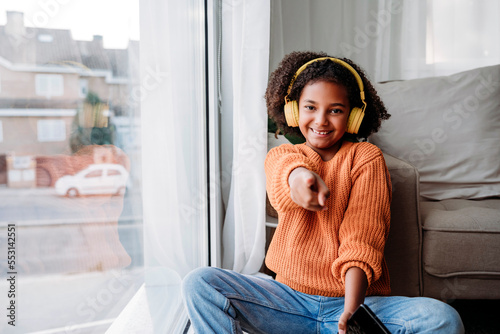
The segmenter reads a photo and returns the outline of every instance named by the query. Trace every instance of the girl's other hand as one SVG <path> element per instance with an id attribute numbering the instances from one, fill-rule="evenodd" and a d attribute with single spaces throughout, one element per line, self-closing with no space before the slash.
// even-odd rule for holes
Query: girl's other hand
<path id="1" fill-rule="evenodd" d="M 303 167 L 298 167 L 290 173 L 288 181 L 290 186 L 291 196 L 292 199 L 295 203 L 308 210 L 317 211 L 327 210 L 326 201 L 330 195 L 329 189 L 319 175 Z"/>
<path id="2" fill-rule="evenodd" d="M 347 311 L 344 311 L 344 312 L 339 319 L 339 323 L 338 326 L 339 330 L 339 334 L 345 334 L 347 330 L 347 322 L 350 317 L 351 317 L 352 313 Z"/>

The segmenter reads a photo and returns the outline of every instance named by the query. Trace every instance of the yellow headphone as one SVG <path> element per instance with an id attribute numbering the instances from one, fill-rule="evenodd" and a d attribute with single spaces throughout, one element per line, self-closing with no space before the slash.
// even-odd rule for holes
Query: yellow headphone
<path id="1" fill-rule="evenodd" d="M 361 78 L 354 68 L 347 63 L 339 59 L 330 57 L 324 57 L 320 58 L 314 59 L 306 63 L 299 68 L 293 77 L 288 88 L 285 98 L 285 106 L 284 108 L 285 116 L 288 126 L 293 127 L 299 126 L 299 110 L 297 101 L 288 99 L 288 95 L 290 94 L 292 87 L 299 74 L 311 63 L 323 60 L 329 59 L 347 68 L 355 77 L 359 87 L 361 100 L 363 104 L 362 108 L 356 107 L 352 108 L 348 119 L 346 132 L 353 134 L 357 134 L 363 119 L 366 106 L 364 90 L 364 86 Z"/>

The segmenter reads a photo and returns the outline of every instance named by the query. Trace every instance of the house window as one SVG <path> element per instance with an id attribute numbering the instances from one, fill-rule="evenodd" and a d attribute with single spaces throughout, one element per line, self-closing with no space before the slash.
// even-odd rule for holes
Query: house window
<path id="1" fill-rule="evenodd" d="M 87 96 L 88 92 L 88 79 L 79 79 L 79 93 L 80 97 L 84 98 Z"/>
<path id="2" fill-rule="evenodd" d="M 38 142 L 51 142 L 66 141 L 66 125 L 64 120 L 54 119 L 52 120 L 38 120 L 37 125 Z"/>
<path id="3" fill-rule="evenodd" d="M 53 36 L 49 34 L 39 34 L 38 36 L 38 40 L 41 42 L 45 43 L 49 43 L 53 41 Z"/>
<path id="4" fill-rule="evenodd" d="M 64 92 L 64 83 L 62 75 L 54 74 L 37 74 L 35 79 L 36 89 L 36 95 L 41 96 L 45 96 L 46 98 L 50 98 L 54 96 L 62 96 Z"/>

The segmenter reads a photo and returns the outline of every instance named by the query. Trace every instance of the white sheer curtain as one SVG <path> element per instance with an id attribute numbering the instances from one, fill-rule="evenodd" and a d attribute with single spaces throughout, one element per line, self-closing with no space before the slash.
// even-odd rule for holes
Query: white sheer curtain
<path id="1" fill-rule="evenodd" d="M 223 231 L 223 267 L 249 274 L 257 273 L 260 268 L 264 257 L 265 233 L 265 185 L 264 162 L 267 151 L 267 115 L 264 98 L 268 77 L 270 18 L 270 0 L 224 0 L 222 10 L 222 56 L 221 60 L 222 76 L 221 140 L 223 153 L 221 162 L 226 182 L 222 179 L 223 195 L 226 206 L 226 212 Z"/>
<path id="2" fill-rule="evenodd" d="M 176 284 L 192 269 L 207 264 L 208 259 L 206 154 L 205 73 L 204 0 L 175 1 L 143 0 L 141 4 L 141 83 L 140 92 L 142 128 L 144 237 L 146 273 L 159 270 L 170 273 L 171 284 Z M 161 284 L 170 284 L 165 281 Z"/>
<path id="3" fill-rule="evenodd" d="M 434 1 L 428 0 L 427 5 L 427 37 L 426 62 L 436 75 L 445 75 L 460 71 L 492 65 L 500 63 L 500 1 L 493 0 L 470 1 L 466 0 L 444 1 Z"/>
<path id="4" fill-rule="evenodd" d="M 271 70 L 275 68 L 284 55 L 292 51 L 303 50 L 324 51 L 334 56 L 347 57 L 361 65 L 373 81 L 397 80 L 450 74 L 473 68 L 496 64 L 500 63 L 500 2 L 493 0 L 470 1 L 466 0 L 447 1 L 429 0 L 425 1 L 383 0 L 374 1 L 356 0 L 320 0 L 312 1 L 290 0 L 273 0 L 272 4 L 271 45 Z"/>
<path id="5" fill-rule="evenodd" d="M 108 330 L 107 334 L 140 333 L 184 333 L 187 320 L 180 292 L 182 278 L 194 268 L 207 265 L 209 257 L 208 220 L 207 161 L 206 72 L 207 66 L 205 28 L 205 0 L 140 0 L 140 26 L 141 30 L 140 49 L 140 88 L 131 92 L 130 103 L 141 103 L 144 243 L 145 283 Z"/>

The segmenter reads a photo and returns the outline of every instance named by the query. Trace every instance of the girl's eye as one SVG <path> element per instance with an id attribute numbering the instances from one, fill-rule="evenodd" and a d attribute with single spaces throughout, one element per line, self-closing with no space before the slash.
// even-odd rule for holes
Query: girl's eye
<path id="1" fill-rule="evenodd" d="M 334 114 L 341 113 L 344 111 L 340 109 L 332 109 L 330 112 Z"/>
<path id="2" fill-rule="evenodd" d="M 309 111 L 314 110 L 314 106 L 305 106 L 306 111 L 307 110 L 311 110 Z"/>

